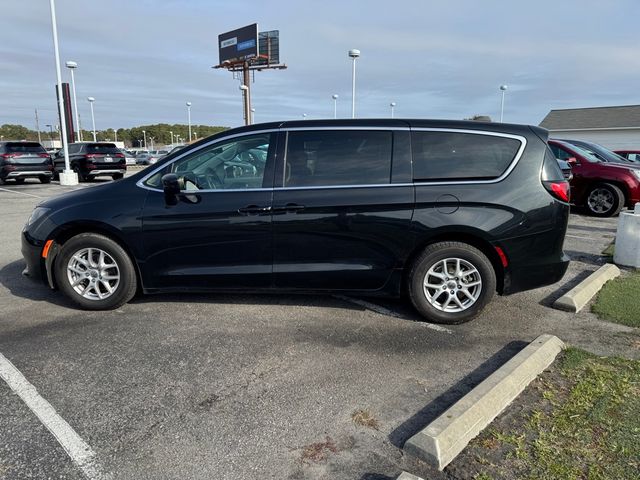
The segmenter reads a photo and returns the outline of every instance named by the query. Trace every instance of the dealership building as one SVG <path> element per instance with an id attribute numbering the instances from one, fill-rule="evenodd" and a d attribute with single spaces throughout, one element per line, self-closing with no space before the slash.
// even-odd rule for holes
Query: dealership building
<path id="1" fill-rule="evenodd" d="M 540 126 L 549 130 L 551 138 L 591 141 L 602 145 L 612 150 L 627 149 L 640 149 L 640 105 L 632 105 L 628 106 L 619 106 L 584 108 L 551 110 L 540 124 Z"/>

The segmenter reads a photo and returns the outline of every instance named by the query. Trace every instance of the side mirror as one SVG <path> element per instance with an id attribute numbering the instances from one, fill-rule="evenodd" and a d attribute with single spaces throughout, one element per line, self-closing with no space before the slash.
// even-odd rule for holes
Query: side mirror
<path id="1" fill-rule="evenodd" d="M 177 197 L 180 193 L 180 186 L 178 178 L 175 174 L 170 173 L 166 174 L 162 177 L 162 182 L 165 198 L 165 202 L 169 205 L 175 205 L 179 202 Z"/>

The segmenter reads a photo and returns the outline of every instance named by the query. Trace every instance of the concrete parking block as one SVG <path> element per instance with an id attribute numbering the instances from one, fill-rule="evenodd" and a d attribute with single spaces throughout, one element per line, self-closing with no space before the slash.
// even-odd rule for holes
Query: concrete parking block
<path id="1" fill-rule="evenodd" d="M 554 335 L 541 335 L 421 431 L 408 440 L 403 448 L 406 453 L 413 455 L 441 470 L 453 460 L 464 448 L 476 436 L 518 396 L 532 380 L 549 366 L 564 347 L 563 342 Z"/>
<path id="2" fill-rule="evenodd" d="M 620 275 L 620 270 L 616 265 L 610 264 L 605 264 L 575 287 L 554 302 L 554 308 L 572 312 L 579 312 L 598 292 L 606 282 Z"/>
<path id="3" fill-rule="evenodd" d="M 406 472 L 402 472 L 397 478 L 397 480 L 423 480 L 422 478 L 411 474 Z"/>

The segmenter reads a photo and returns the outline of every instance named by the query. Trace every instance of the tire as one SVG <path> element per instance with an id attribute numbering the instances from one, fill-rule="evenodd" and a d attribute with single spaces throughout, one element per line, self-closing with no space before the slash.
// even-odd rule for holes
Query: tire
<path id="1" fill-rule="evenodd" d="M 42 175 L 42 176 L 39 177 L 39 181 L 43 184 L 49 184 L 51 181 L 51 177 Z"/>
<path id="2" fill-rule="evenodd" d="M 459 242 L 441 242 L 427 246 L 414 262 L 408 277 L 408 292 L 413 305 L 424 318 L 434 323 L 451 324 L 459 324 L 469 321 L 478 315 L 490 301 L 496 291 L 496 275 L 490 260 L 479 250 L 467 244 Z M 446 279 L 442 278 L 445 262 L 447 268 Z M 462 270 L 463 276 L 455 275 Z M 464 282 L 474 285 L 467 286 Z M 429 288 L 426 284 L 434 286 Z"/>
<path id="3" fill-rule="evenodd" d="M 14 180 L 16 184 L 24 184 L 25 180 L 24 178 L 17 178 Z"/>
<path id="4" fill-rule="evenodd" d="M 1 178 L 0 179 L 0 186 L 5 185 L 6 183 L 5 179 Z"/>
<path id="5" fill-rule="evenodd" d="M 84 233 L 73 237 L 62 245 L 60 252 L 56 258 L 54 268 L 58 288 L 74 302 L 84 309 L 89 310 L 105 310 L 116 309 L 131 300 L 136 292 L 137 283 L 135 271 L 132 261 L 121 246 L 109 238 L 102 235 L 91 233 Z M 100 258 L 106 266 L 102 269 L 98 268 Z M 114 290 L 110 293 L 107 288 L 106 284 Z M 100 251 L 105 255 L 101 257 Z"/>
<path id="6" fill-rule="evenodd" d="M 113 174 L 112 177 L 113 180 L 118 180 L 122 179 L 124 175 L 121 173 L 115 173 L 117 174 Z"/>
<path id="7" fill-rule="evenodd" d="M 590 214 L 597 217 L 609 217 L 618 215 L 626 203 L 624 194 L 620 188 L 615 185 L 608 183 L 600 183 L 592 187 L 589 191 L 586 198 L 585 205 Z"/>
<path id="8" fill-rule="evenodd" d="M 87 177 L 85 177 L 85 175 L 81 173 L 80 169 L 77 167 L 73 167 L 73 171 L 77 174 L 78 180 L 80 183 L 85 182 L 87 181 Z"/>
<path id="9" fill-rule="evenodd" d="M 54 169 L 52 179 L 55 180 L 59 180 L 59 173 L 55 170 Z"/>

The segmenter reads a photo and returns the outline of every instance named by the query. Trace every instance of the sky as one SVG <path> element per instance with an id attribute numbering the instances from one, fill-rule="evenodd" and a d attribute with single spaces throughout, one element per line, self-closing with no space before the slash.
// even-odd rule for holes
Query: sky
<path id="1" fill-rule="evenodd" d="M 96 129 L 119 128 L 158 123 L 187 123 L 187 101 L 191 101 L 192 124 L 235 126 L 243 124 L 241 93 L 231 73 L 210 68 L 218 62 L 217 35 L 256 22 L 260 31 L 280 30 L 280 57 L 289 69 L 258 72 L 252 85 L 252 101 L 256 122 L 333 117 L 333 94 L 338 94 L 338 117 L 351 116 L 351 61 L 346 52 L 354 47 L 362 51 L 357 63 L 356 109 L 358 117 L 390 117 L 390 102 L 396 102 L 395 118 L 443 118 L 460 119 L 478 114 L 500 119 L 500 84 L 506 84 L 504 122 L 538 124 L 551 109 L 640 104 L 640 0 L 542 0 L 525 2 L 513 0 L 386 0 L 317 1 L 305 0 L 106 0 L 102 1 L 56 0 L 63 81 L 71 81 L 64 61 L 77 61 L 76 84 L 82 127 L 90 128 L 90 111 L 87 96 L 95 96 Z M 41 131 L 46 123 L 56 123 L 55 71 L 49 0 L 2 0 L 0 6 L 0 124 L 15 123 L 35 128 L 34 109 L 39 109 Z"/>

